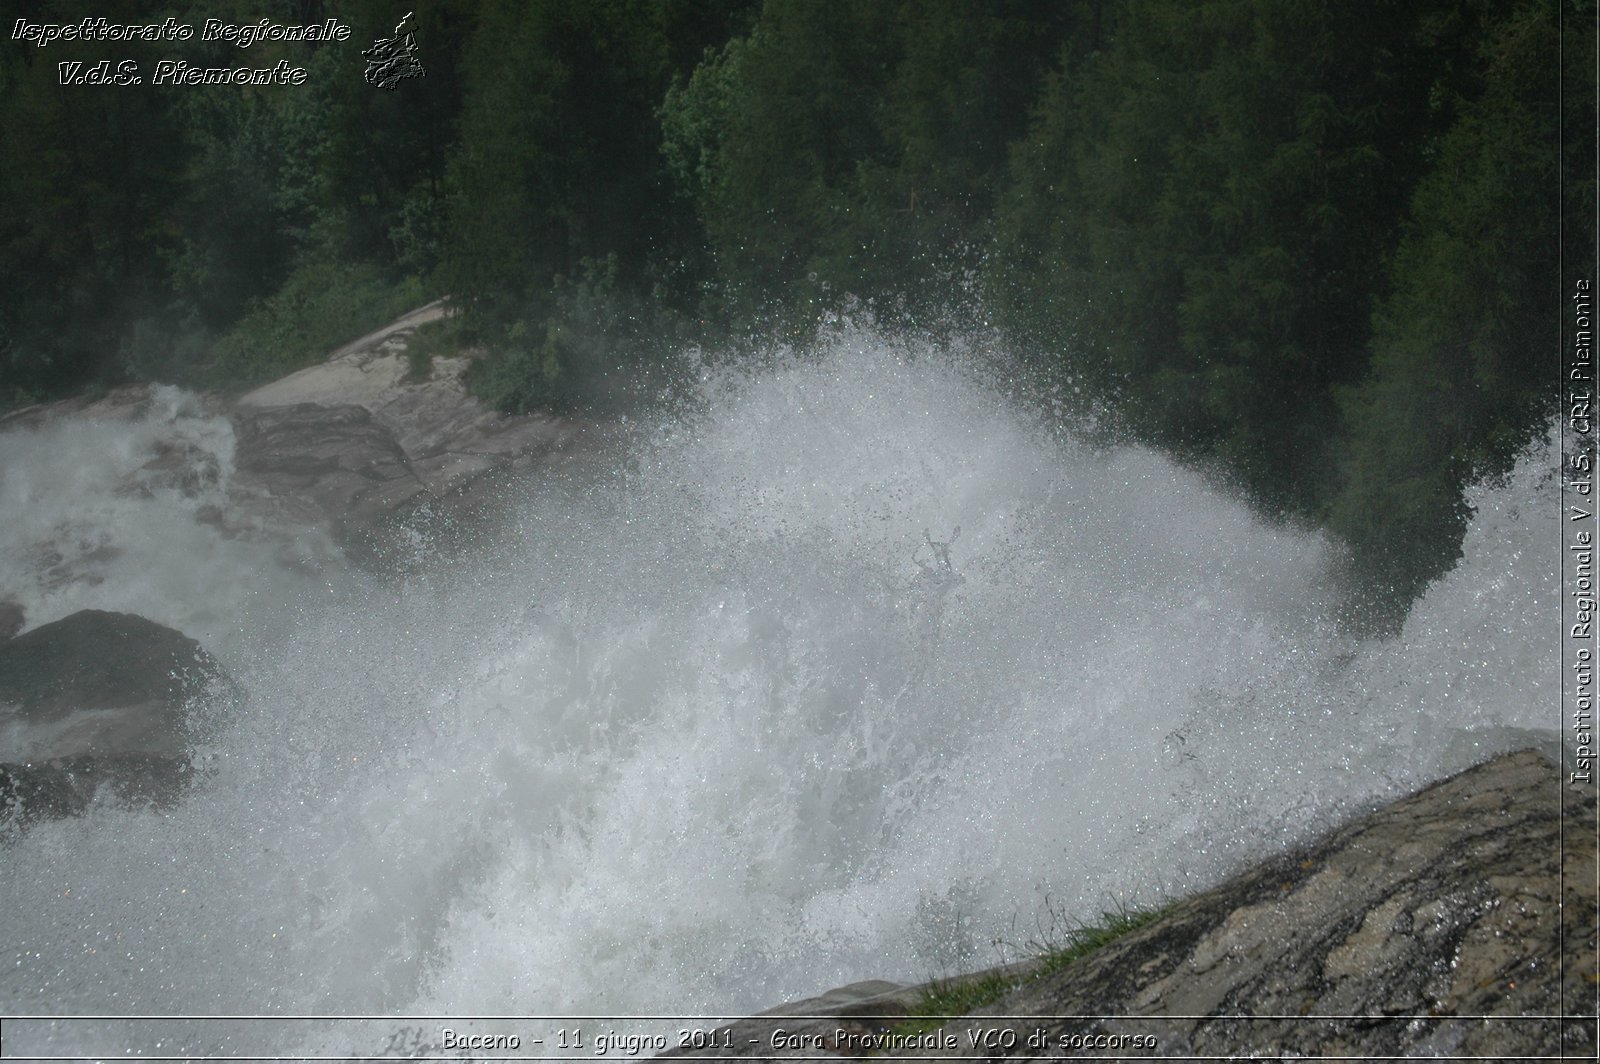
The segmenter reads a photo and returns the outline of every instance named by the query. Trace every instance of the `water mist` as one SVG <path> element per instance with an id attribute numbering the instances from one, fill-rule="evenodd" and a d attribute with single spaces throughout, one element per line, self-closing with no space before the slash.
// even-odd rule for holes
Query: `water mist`
<path id="1" fill-rule="evenodd" d="M 808 355 L 776 352 L 758 369 L 703 369 L 698 400 L 651 422 L 610 470 L 536 478 L 511 490 L 503 517 L 475 530 L 476 548 L 405 576 L 374 577 L 197 525 L 192 493 L 115 494 L 160 427 L 182 422 L 226 488 L 233 437 L 178 392 L 143 422 L 114 426 L 73 423 L 0 437 L 0 543 L 86 542 L 110 545 L 98 585 L 45 586 L 22 556 L 0 561 L 35 623 L 86 605 L 139 611 L 204 641 L 245 686 L 250 698 L 200 756 L 207 772 L 195 793 L 167 814 L 103 807 L 80 819 L 42 824 L 0 854 L 0 1012 L 95 1014 L 738 1014 L 863 978 L 914 980 L 994 963 L 1047 906 L 1067 919 L 1190 893 L 1254 857 L 1443 773 L 1558 728 L 1556 485 L 1550 444 L 1527 455 L 1504 484 L 1476 489 L 1465 559 L 1418 602 L 1398 638 L 1356 639 L 1333 623 L 1334 548 L 1318 534 L 1273 524 L 1146 447 L 1090 448 L 1007 398 L 992 361 L 845 327 Z M 374 1052 L 332 1023 L 237 1028 L 233 1052 Z M 114 1029 L 63 1024 L 50 1052 L 97 1052 Z"/>

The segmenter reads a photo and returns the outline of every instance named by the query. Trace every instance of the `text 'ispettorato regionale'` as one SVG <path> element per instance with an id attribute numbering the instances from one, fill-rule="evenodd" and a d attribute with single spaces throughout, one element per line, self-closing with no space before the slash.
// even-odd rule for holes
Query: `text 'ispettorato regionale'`
<path id="1" fill-rule="evenodd" d="M 14 22 L 11 37 L 43 48 L 58 42 L 156 43 L 225 42 L 244 50 L 259 42 L 342 42 L 351 38 L 350 26 L 333 17 L 317 23 L 283 24 L 263 18 L 255 22 L 233 23 L 208 18 L 199 28 L 171 17 L 153 23 L 117 23 L 103 17 L 87 17 L 71 23 L 42 23 L 20 18 Z M 239 84 L 302 84 L 308 72 L 281 59 L 271 67 L 197 67 L 184 60 L 158 60 L 151 81 L 156 85 Z M 108 58 L 97 63 L 61 62 L 61 84 L 139 84 L 145 80 L 135 59 L 124 59 L 114 62 Z"/>

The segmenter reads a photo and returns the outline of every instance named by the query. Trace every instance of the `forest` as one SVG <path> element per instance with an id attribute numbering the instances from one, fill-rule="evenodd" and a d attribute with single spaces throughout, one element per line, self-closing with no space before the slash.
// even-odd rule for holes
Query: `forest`
<path id="1" fill-rule="evenodd" d="M 505 411 L 605 409 L 671 388 L 669 352 L 691 343 L 733 358 L 775 336 L 802 339 L 830 315 L 851 314 L 934 337 L 977 328 L 996 332 L 1027 368 L 1027 393 L 1108 443 L 1136 439 L 1224 477 L 1268 517 L 1324 528 L 1349 548 L 1350 574 L 1376 616 L 1395 612 L 1456 560 L 1467 517 L 1462 485 L 1503 471 L 1551 417 L 1560 380 L 1563 293 L 1594 270 L 1594 0 L 668 0 L 211 0 L 114 5 L 124 22 L 346 24 L 347 40 L 37 41 L 6 27 L 0 64 L 0 411 L 138 379 L 234 393 L 302 366 L 406 309 L 444 295 L 455 312 L 418 350 L 473 349 L 476 392 Z M 106 61 L 305 70 L 299 84 L 63 84 L 62 64 Z M 421 73 L 386 89 L 368 82 L 362 55 L 409 11 Z M 14 0 L 11 18 L 52 25 L 84 18 L 82 2 Z"/>

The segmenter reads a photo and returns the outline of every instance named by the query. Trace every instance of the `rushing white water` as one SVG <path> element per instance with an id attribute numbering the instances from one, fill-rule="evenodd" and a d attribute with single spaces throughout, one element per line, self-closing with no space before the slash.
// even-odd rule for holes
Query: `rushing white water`
<path id="1" fill-rule="evenodd" d="M 917 979 L 999 960 L 993 941 L 1026 939 L 1045 905 L 1068 919 L 1184 893 L 1343 814 L 1559 726 L 1555 461 L 1548 445 L 1526 457 L 1506 484 L 1478 489 L 1465 560 L 1415 607 L 1401 637 L 1380 643 L 1341 635 L 1329 617 L 1331 549 L 1318 535 L 1265 524 L 1193 475 L 1143 447 L 1091 450 L 1017 408 L 974 360 L 847 329 L 810 357 L 779 354 L 755 372 L 706 371 L 702 406 L 662 420 L 613 476 L 531 484 L 474 556 L 398 581 L 293 576 L 277 554 L 193 523 L 194 497 L 110 495 L 152 428 L 76 424 L 0 438 L 1 544 L 26 546 L 64 527 L 103 529 L 136 564 L 71 592 L 27 582 L 21 560 L 0 571 L 37 622 L 87 604 L 131 609 L 185 629 L 218 651 L 251 696 L 204 758 L 214 770 L 196 793 L 168 815 L 103 808 L 84 819 L 41 825 L 0 855 L 0 1013 L 736 1014 L 861 978 Z M 240 1033 L 235 1052 L 347 1052 L 357 1036 L 334 1025 Z M 195 420 L 226 482 L 230 441 L 224 423 Z M 65 1025 L 47 1043 L 69 1053 L 94 1029 Z"/>
<path id="2" fill-rule="evenodd" d="M 231 654 L 241 639 L 255 639 L 263 611 L 278 612 L 289 594 L 343 579 L 326 565 L 333 546 L 312 532 L 293 541 L 252 535 L 254 521 L 240 520 L 237 528 L 216 518 L 228 509 L 235 442 L 230 422 L 208 411 L 193 396 L 173 388 L 157 388 L 143 415 L 61 419 L 37 429 L 0 432 L 0 597 L 23 604 L 30 628 L 87 608 L 134 612 L 177 628 L 219 653 Z"/>

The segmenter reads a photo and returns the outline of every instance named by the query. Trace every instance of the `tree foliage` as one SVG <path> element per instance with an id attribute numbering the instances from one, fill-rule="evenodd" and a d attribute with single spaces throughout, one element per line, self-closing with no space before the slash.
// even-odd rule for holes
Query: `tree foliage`
<path id="1" fill-rule="evenodd" d="M 999 211 L 998 238 L 1007 267 L 996 296 L 1022 329 L 1061 352 L 1083 375 L 1123 396 L 1127 423 L 1183 453 L 1222 460 L 1260 500 L 1275 508 L 1312 506 L 1326 488 L 1326 444 L 1337 428 L 1333 389 L 1361 376 L 1382 260 L 1393 250 L 1406 191 L 1417 178 L 1433 114 L 1428 105 L 1430 82 L 1450 74 L 1428 58 L 1440 45 L 1423 28 L 1437 15 L 1422 4 L 1288 5 L 1272 0 L 1150 0 L 1128 4 L 1118 16 L 1115 47 L 1064 66 L 1037 110 L 1029 137 L 1015 150 L 1012 193 Z"/>
<path id="2" fill-rule="evenodd" d="M 1558 374 L 1559 242 L 1565 234 L 1574 263 L 1593 262 L 1592 227 L 1561 227 L 1560 75 L 1578 92 L 1593 64 L 1586 31 L 1570 24 L 1564 75 L 1552 70 L 1560 30 L 1556 3 L 1537 0 L 1486 27 L 1476 46 L 1479 72 L 1453 104 L 1457 119 L 1432 146 L 1433 163 L 1410 199 L 1401 242 L 1387 269 L 1384 296 L 1375 313 L 1370 370 L 1360 385 L 1338 394 L 1348 427 L 1340 448 L 1344 468 L 1330 508 L 1331 525 L 1363 554 L 1369 578 L 1404 598 L 1454 563 L 1468 516 L 1460 495 L 1465 480 L 1504 472 L 1521 446 L 1549 418 L 1549 394 Z M 1573 220 L 1584 217 L 1594 191 L 1592 176 L 1569 185 L 1567 207 Z M 1593 125 L 1572 129 L 1568 151 L 1593 149 Z"/>
<path id="3" fill-rule="evenodd" d="M 663 144 L 675 178 L 693 199 L 716 259 L 717 278 L 735 301 L 765 307 L 777 291 L 789 306 L 813 309 L 833 291 L 868 299 L 928 296 L 927 285 L 980 251 L 1006 146 L 1025 126 L 1029 107 L 1063 38 L 1098 5 L 1017 0 L 981 5 L 948 0 L 870 4 L 767 0 L 750 32 L 709 53 L 687 81 L 673 86 L 662 107 Z"/>
<path id="4" fill-rule="evenodd" d="M 1405 598 L 1449 564 L 1464 525 L 1464 479 L 1502 469 L 1543 418 L 1560 285 L 1553 262 L 1593 262 L 1593 0 L 877 0 L 416 0 L 410 7 L 427 75 L 386 93 L 363 81 L 361 51 L 400 14 L 377 0 L 276 0 L 268 15 L 281 23 L 341 18 L 354 32 L 343 44 L 198 44 L 177 51 L 197 65 L 305 65 L 301 87 L 105 88 L 58 85 L 56 61 L 104 58 L 105 45 L 0 43 L 0 403 L 14 404 L 132 375 L 235 388 L 296 366 L 421 293 L 448 294 L 461 314 L 451 329 L 483 347 L 475 387 L 505 409 L 595 405 L 650 391 L 668 376 L 662 340 L 812 323 L 831 304 L 865 303 L 881 321 L 928 324 L 976 290 L 1017 349 L 1106 425 L 1229 473 L 1265 512 L 1324 522 L 1351 546 L 1357 572 L 1382 594 Z M 121 19 L 255 22 L 259 3 L 129 3 Z M 69 0 L 19 0 L 17 17 L 62 23 L 83 17 Z M 173 47 L 133 44 L 126 54 L 148 65 Z"/>

